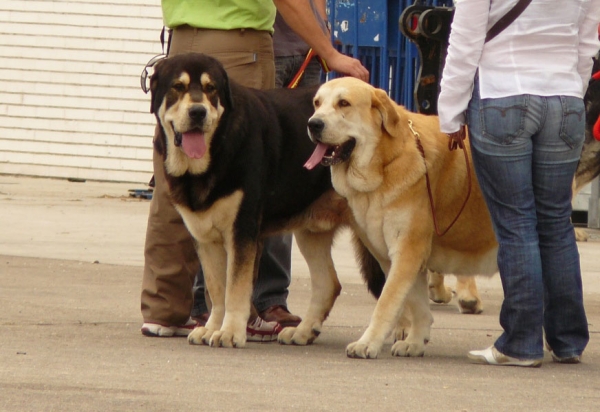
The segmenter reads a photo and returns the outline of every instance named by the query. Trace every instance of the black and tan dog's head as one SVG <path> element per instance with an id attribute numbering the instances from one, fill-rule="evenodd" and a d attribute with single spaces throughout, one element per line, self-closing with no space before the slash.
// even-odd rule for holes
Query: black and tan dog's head
<path id="1" fill-rule="evenodd" d="M 304 167 L 312 168 L 320 163 L 325 166 L 333 166 L 351 160 L 365 164 L 372 158 L 381 137 L 384 132 L 395 136 L 400 119 L 395 106 L 384 90 L 378 89 L 363 81 L 350 77 L 344 77 L 329 81 L 320 87 L 313 100 L 315 112 L 308 122 L 308 130 L 311 140 L 317 144 L 317 149 Z"/>
<path id="2" fill-rule="evenodd" d="M 156 145 L 164 151 L 166 171 L 173 176 L 180 176 L 186 173 L 200 174 L 207 170 L 210 160 L 210 146 L 224 112 L 232 108 L 228 77 L 222 65 L 215 59 L 207 55 L 196 53 L 189 53 L 174 56 L 159 62 L 156 66 L 150 82 L 150 88 L 152 96 L 150 112 L 154 113 L 163 131 L 163 137 Z"/>

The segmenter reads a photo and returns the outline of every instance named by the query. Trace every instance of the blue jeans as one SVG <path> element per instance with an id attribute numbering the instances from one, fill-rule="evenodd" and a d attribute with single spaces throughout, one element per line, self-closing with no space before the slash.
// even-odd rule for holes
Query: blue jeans
<path id="1" fill-rule="evenodd" d="M 477 79 L 467 115 L 474 167 L 491 216 L 499 246 L 498 263 L 505 298 L 500 313 L 500 323 L 504 331 L 495 343 L 496 348 L 506 355 L 523 359 L 538 359 L 543 357 L 543 331 L 549 345 L 558 357 L 568 357 L 581 355 L 589 340 L 588 326 L 583 301 L 579 256 L 571 220 L 571 188 L 584 140 L 585 108 L 582 99 L 565 96 L 552 96 L 520 95 L 503 98 L 480 99 Z"/>

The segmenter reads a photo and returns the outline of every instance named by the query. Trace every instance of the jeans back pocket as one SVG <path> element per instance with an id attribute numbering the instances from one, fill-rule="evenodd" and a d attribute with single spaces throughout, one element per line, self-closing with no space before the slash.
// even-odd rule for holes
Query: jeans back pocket
<path id="1" fill-rule="evenodd" d="M 585 131 L 585 123 L 586 119 L 585 114 L 585 106 L 583 100 L 579 98 L 570 96 L 561 96 L 562 114 L 562 119 L 560 133 L 561 139 L 572 149 L 582 144 L 584 139 Z"/>
<path id="2" fill-rule="evenodd" d="M 481 128 L 483 136 L 499 144 L 508 145 L 524 131 L 528 104 L 528 95 L 519 95 L 501 98 L 489 98 L 480 100 L 480 114 Z"/>

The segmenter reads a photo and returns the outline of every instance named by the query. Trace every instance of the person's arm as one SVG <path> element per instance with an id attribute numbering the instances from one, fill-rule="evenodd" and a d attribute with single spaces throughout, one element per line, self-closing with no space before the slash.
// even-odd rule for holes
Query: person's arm
<path id="1" fill-rule="evenodd" d="M 327 0 L 313 0 L 313 2 L 317 10 L 324 21 L 327 22 L 328 18 L 326 8 L 326 4 Z"/>
<path id="2" fill-rule="evenodd" d="M 579 28 L 579 42 L 578 49 L 579 59 L 577 68 L 582 80 L 583 94 L 586 92 L 590 79 L 593 65 L 592 57 L 598 53 L 599 45 L 600 44 L 598 39 L 599 33 L 599 28 L 598 23 L 600 20 L 600 0 L 592 0 L 589 8 Z"/>
<path id="3" fill-rule="evenodd" d="M 441 90 L 438 100 L 438 112 L 441 132 L 451 134 L 452 139 L 457 140 L 464 137 L 464 132 L 462 127 L 465 123 L 465 111 L 471 98 L 473 80 L 478 67 L 485 39 L 490 6 L 490 0 L 463 0 L 457 3 L 451 27 L 448 50 L 441 81 Z"/>
<path id="4" fill-rule="evenodd" d="M 339 52 L 334 48 L 328 35 L 323 32 L 310 6 L 308 0 L 274 0 L 274 3 L 287 24 L 325 61 L 330 69 L 348 75 L 358 78 L 364 81 L 368 81 L 369 77 L 369 72 L 357 59 L 347 56 Z"/>

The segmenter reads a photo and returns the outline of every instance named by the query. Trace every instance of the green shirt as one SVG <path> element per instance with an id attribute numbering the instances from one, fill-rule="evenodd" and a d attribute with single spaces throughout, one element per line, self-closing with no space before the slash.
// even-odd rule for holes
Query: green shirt
<path id="1" fill-rule="evenodd" d="M 276 9 L 273 0 L 161 0 L 164 25 L 171 28 L 186 24 L 195 28 L 226 30 L 241 29 L 252 29 L 272 32 L 276 13 Z"/>

